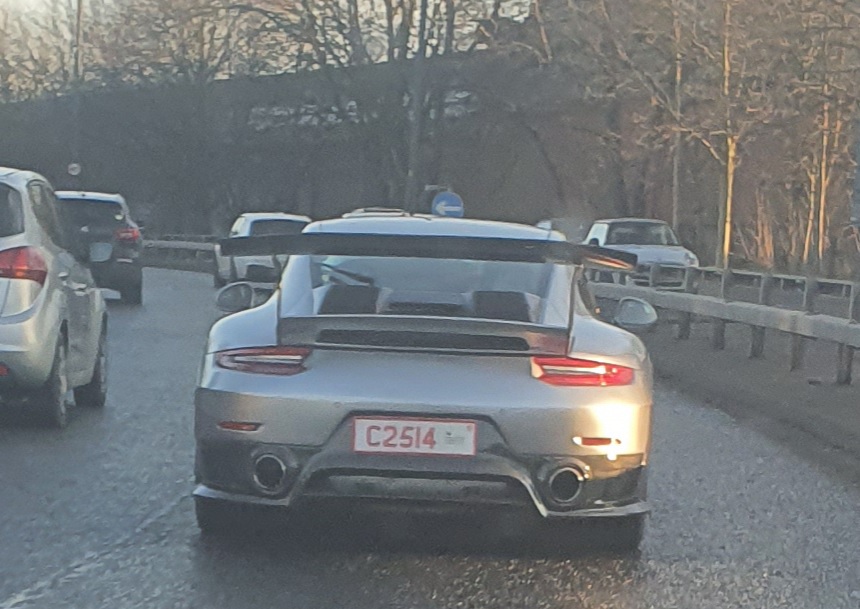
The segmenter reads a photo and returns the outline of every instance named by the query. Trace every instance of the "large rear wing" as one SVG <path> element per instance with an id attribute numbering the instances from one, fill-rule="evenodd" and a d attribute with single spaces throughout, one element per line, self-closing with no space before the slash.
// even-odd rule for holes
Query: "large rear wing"
<path id="1" fill-rule="evenodd" d="M 304 233 L 297 235 L 283 235 L 221 239 L 220 244 L 222 255 L 230 256 L 322 255 L 368 257 L 397 257 L 478 260 L 539 263 L 544 262 L 583 266 L 608 270 L 634 270 L 637 262 L 635 254 L 594 246 L 573 244 L 565 241 L 465 236 L 399 235 L 362 233 Z"/>
<path id="2" fill-rule="evenodd" d="M 576 295 L 581 271 L 579 267 L 573 274 L 567 327 L 491 319 L 405 315 L 334 315 L 292 316 L 279 318 L 278 337 L 280 344 L 342 350 L 373 350 L 493 355 L 560 355 L 568 353 L 573 337 Z M 220 242 L 222 253 L 227 256 L 317 255 L 362 257 L 394 257 L 536 263 L 548 263 L 613 270 L 633 270 L 637 262 L 636 255 L 593 246 L 578 245 L 563 241 L 463 236 L 444 236 L 336 233 L 304 233 L 297 235 L 283 235 L 225 239 Z"/>

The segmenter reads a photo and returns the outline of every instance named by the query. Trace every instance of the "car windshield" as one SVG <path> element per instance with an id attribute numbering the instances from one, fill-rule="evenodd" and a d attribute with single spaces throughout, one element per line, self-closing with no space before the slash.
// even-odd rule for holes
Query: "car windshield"
<path id="1" fill-rule="evenodd" d="M 621 223 L 613 223 L 610 227 L 606 241 L 606 245 L 655 245 L 674 246 L 679 245 L 678 240 L 671 228 L 667 225 L 655 223 L 625 222 Z"/>
<path id="2" fill-rule="evenodd" d="M 5 185 L 0 185 L 0 237 L 8 237 L 22 233 L 24 229 L 23 211 L 19 194 L 13 189 Z"/>
<path id="3" fill-rule="evenodd" d="M 318 312 L 345 314 L 370 313 L 430 315 L 491 318 L 518 321 L 536 321 L 548 286 L 552 265 L 535 263 L 415 258 L 398 258 L 319 256 L 312 259 L 313 284 L 317 287 L 336 288 L 327 290 Z M 368 310 L 363 295 L 374 300 L 374 310 Z"/>
<path id="4" fill-rule="evenodd" d="M 286 235 L 299 234 L 307 223 L 301 221 L 285 219 L 266 219 L 264 220 L 254 220 L 250 226 L 249 232 L 250 236 Z"/>
<path id="5" fill-rule="evenodd" d="M 63 209 L 67 218 L 76 225 L 103 228 L 112 228 L 122 226 L 125 222 L 123 211 L 120 205 L 108 202 L 77 199 L 64 199 L 62 203 Z"/>

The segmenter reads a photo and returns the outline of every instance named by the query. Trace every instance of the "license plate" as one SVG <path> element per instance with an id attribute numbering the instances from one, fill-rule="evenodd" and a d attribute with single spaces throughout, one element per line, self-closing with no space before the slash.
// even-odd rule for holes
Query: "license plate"
<path id="1" fill-rule="evenodd" d="M 353 420 L 353 451 L 357 453 L 374 454 L 391 454 L 457 456 L 474 456 L 476 452 L 476 441 L 477 427 L 473 421 L 367 417 L 358 417 Z"/>

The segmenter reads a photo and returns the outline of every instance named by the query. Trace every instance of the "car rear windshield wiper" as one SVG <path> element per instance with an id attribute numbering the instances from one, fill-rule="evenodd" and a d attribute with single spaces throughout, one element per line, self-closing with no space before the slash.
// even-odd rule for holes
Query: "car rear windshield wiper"
<path id="1" fill-rule="evenodd" d="M 364 285 L 375 286 L 375 279 L 369 276 L 354 272 L 341 269 L 336 266 L 324 263 L 321 263 L 320 266 L 325 269 L 357 282 Z"/>

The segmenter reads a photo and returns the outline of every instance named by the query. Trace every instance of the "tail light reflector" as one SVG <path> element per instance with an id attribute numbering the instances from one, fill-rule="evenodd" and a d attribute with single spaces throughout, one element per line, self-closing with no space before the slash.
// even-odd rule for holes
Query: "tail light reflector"
<path id="1" fill-rule="evenodd" d="M 260 429 L 261 425 L 260 423 L 253 423 L 233 421 L 223 421 L 218 424 L 219 428 L 230 431 L 253 432 Z"/>
<path id="2" fill-rule="evenodd" d="M 138 228 L 128 227 L 120 228 L 115 231 L 115 237 L 118 241 L 125 242 L 138 242 L 141 238 L 141 233 Z"/>
<path id="3" fill-rule="evenodd" d="M 557 386 L 585 386 L 598 387 L 631 385 L 634 380 L 635 372 L 632 368 L 587 360 L 562 357 L 533 357 L 532 362 L 532 376 L 546 383 Z"/>
<path id="4" fill-rule="evenodd" d="M 48 271 L 46 262 L 40 250 L 34 247 L 26 246 L 0 251 L 0 278 L 31 280 L 44 287 Z"/>
<path id="5" fill-rule="evenodd" d="M 306 370 L 304 363 L 310 353 L 310 349 L 290 347 L 256 347 L 241 349 L 229 350 L 218 352 L 215 356 L 216 364 L 222 368 L 236 371 L 260 374 L 290 376 L 298 374 Z"/>

